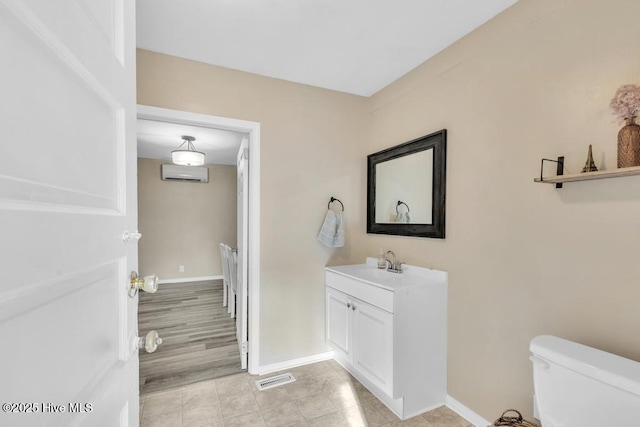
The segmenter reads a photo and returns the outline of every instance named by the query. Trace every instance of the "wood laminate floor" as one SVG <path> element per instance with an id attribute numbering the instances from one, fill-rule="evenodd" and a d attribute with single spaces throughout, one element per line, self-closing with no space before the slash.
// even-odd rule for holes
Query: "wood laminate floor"
<path id="1" fill-rule="evenodd" d="M 141 394 L 163 390 L 243 372 L 240 367 L 240 359 L 236 337 L 235 320 L 231 318 L 227 312 L 227 307 L 222 307 L 222 280 L 171 284 L 160 284 L 156 294 L 140 293 L 139 306 L 139 330 L 141 335 L 155 329 L 164 341 L 153 354 L 140 351 L 140 390 Z"/>

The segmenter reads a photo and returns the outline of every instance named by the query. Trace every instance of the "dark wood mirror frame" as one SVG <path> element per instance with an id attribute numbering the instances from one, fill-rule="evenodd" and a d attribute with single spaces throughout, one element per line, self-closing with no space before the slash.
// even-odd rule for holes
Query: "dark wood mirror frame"
<path id="1" fill-rule="evenodd" d="M 437 238 L 445 239 L 445 204 L 446 182 L 446 139 L 447 131 L 444 129 L 439 131 L 388 149 L 371 154 L 367 156 L 367 178 L 368 182 L 367 201 L 367 233 Z M 433 148 L 432 215 L 432 224 L 380 223 L 375 222 L 376 214 L 375 210 L 376 202 L 376 165 L 380 163 L 423 151 Z"/>

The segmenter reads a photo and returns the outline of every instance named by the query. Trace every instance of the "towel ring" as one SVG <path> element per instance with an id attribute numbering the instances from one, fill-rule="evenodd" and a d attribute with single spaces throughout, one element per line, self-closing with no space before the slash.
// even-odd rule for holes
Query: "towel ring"
<path id="1" fill-rule="evenodd" d="M 333 197 L 332 196 L 328 204 L 328 209 L 331 209 L 331 203 L 336 202 L 340 203 L 340 204 L 342 208 L 342 212 L 344 212 L 344 206 L 342 202 L 338 199 Z"/>
<path id="2" fill-rule="evenodd" d="M 400 205 L 405 205 L 407 208 L 407 212 L 410 212 L 409 206 L 405 203 L 401 201 L 398 201 L 396 207 L 396 213 L 399 214 L 399 210 L 398 209 Z"/>

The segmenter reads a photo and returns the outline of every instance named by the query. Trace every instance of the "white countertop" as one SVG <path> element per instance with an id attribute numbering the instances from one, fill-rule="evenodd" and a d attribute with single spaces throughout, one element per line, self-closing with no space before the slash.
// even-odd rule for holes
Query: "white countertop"
<path id="1" fill-rule="evenodd" d="M 346 265 L 325 267 L 326 270 L 348 277 L 388 290 L 393 291 L 401 288 L 426 285 L 427 284 L 439 284 L 446 285 L 447 281 L 447 272 L 409 265 L 403 265 L 403 273 L 395 273 L 377 268 L 377 258 L 367 258 L 367 263 L 363 264 Z"/>

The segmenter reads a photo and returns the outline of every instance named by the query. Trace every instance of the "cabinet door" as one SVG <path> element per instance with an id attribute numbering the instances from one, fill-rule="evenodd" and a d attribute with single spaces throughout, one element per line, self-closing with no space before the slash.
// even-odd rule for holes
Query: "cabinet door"
<path id="1" fill-rule="evenodd" d="M 354 298 L 352 305 L 353 323 L 353 361 L 355 368 L 364 374 L 377 386 L 391 396 L 393 395 L 393 314 Z"/>
<path id="2" fill-rule="evenodd" d="M 351 300 L 347 295 L 332 288 L 326 286 L 326 339 L 328 344 L 343 358 L 350 362 L 351 341 Z"/>

